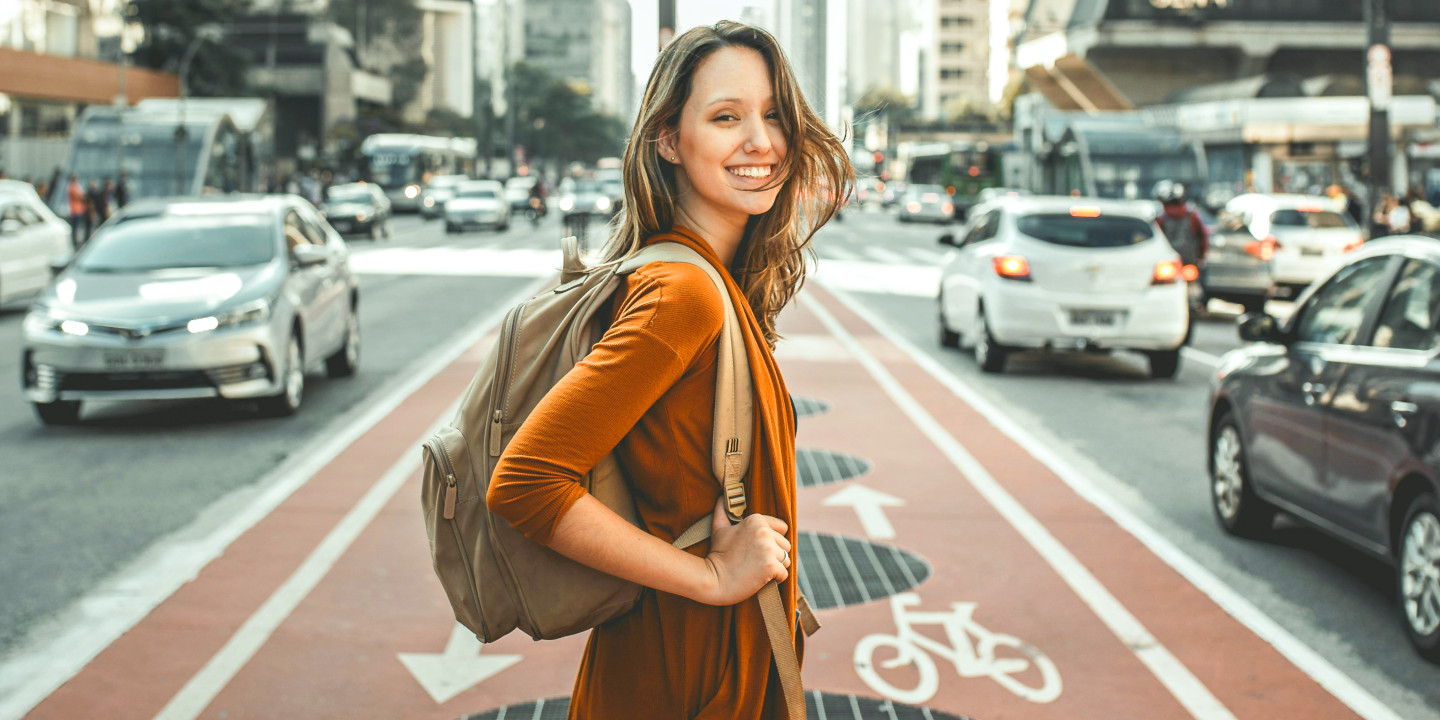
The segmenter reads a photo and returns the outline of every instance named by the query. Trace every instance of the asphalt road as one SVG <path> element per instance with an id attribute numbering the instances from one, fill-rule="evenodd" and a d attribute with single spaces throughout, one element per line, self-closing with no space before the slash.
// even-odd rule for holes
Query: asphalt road
<path id="1" fill-rule="evenodd" d="M 131 562 L 156 541 L 194 523 L 203 510 L 230 493 L 246 489 L 300 449 L 307 447 L 370 397 L 413 369 L 426 355 L 495 310 L 532 282 L 531 277 L 498 277 L 368 274 L 360 275 L 362 344 L 360 373 L 351 378 L 332 380 L 313 372 L 307 379 L 304 405 L 293 418 L 264 418 L 248 405 L 206 401 L 87 404 L 81 426 L 48 428 L 40 423 L 19 391 L 19 351 L 24 308 L 7 308 L 0 316 L 0 502 L 0 579 L 0 658 L 13 650 L 32 631 Z M 394 220 L 394 238 L 379 245 L 400 247 L 521 245 L 538 247 L 558 237 L 560 226 L 554 219 L 539 229 L 520 222 L 503 235 L 476 232 L 447 237 L 438 222 L 423 223 L 412 215 Z M 372 248 L 373 242 L 358 239 L 350 244 L 357 254 Z"/>
<path id="2" fill-rule="evenodd" d="M 1222 533 L 1209 504 L 1206 467 L 1208 407 L 1214 358 L 1239 345 L 1233 317 L 1217 302 L 1214 316 L 1200 323 L 1176 379 L 1167 382 L 1149 379 L 1145 358 L 1127 353 L 1112 355 L 1046 355 L 1035 353 L 1013 357 L 1004 375 L 984 375 L 969 354 L 939 346 L 933 298 L 898 292 L 851 291 L 849 295 L 894 333 L 913 345 L 1077 466 L 1089 469 L 1105 490 L 1177 546 L 1405 718 L 1440 718 L 1440 669 L 1412 653 L 1399 618 L 1392 567 L 1282 516 L 1270 541 L 1244 541 Z M 899 255 L 920 255 L 938 248 L 936 240 L 945 228 L 901 224 L 885 214 L 851 214 L 816 238 L 821 278 L 825 275 L 827 257 L 847 258 L 877 246 Z M 1271 313 L 1287 313 L 1287 303 L 1271 303 Z"/>
<path id="3" fill-rule="evenodd" d="M 361 275 L 362 362 L 359 375 L 345 380 L 308 379 L 306 404 L 293 419 L 266 419 L 244 406 L 210 402 L 110 404 L 88 409 L 79 427 L 42 427 L 18 392 L 18 350 L 23 309 L 0 311 L 0 382 L 0 575 L 0 659 L 39 634 L 66 609 L 161 540 L 206 521 L 203 511 L 248 488 L 423 363 L 425 357 L 531 284 L 534 275 L 496 276 L 490 251 L 551 249 L 561 226 L 553 217 L 538 229 L 522 221 L 503 234 L 444 235 L 439 224 L 405 216 L 395 222 L 395 239 L 378 244 L 355 241 L 356 255 L 401 248 Z M 1405 718 L 1440 718 L 1440 669 L 1417 658 L 1408 647 L 1397 617 L 1391 568 L 1306 528 L 1286 522 L 1269 542 L 1240 541 L 1221 533 L 1211 514 L 1206 490 L 1205 437 L 1209 383 L 1215 358 L 1239 344 L 1231 316 L 1202 321 L 1176 380 L 1149 380 L 1143 357 L 1124 355 L 1018 356 L 1003 376 L 982 375 L 970 356 L 938 346 L 930 279 L 942 256 L 936 226 L 902 225 L 886 214 L 852 212 L 816 237 L 820 282 L 846 294 L 894 336 L 908 343 L 1033 433 L 1150 526 Z M 406 258 L 432 264 L 442 256 L 449 274 L 405 273 Z"/>

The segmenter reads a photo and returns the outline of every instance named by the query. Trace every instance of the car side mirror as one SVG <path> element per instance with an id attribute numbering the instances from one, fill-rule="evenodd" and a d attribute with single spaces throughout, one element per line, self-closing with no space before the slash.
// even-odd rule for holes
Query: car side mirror
<path id="1" fill-rule="evenodd" d="M 306 268 L 324 264 L 328 259 L 328 252 L 322 246 L 305 244 L 307 245 L 298 245 L 292 249 L 291 254 L 292 258 L 299 267 Z"/>
<path id="2" fill-rule="evenodd" d="M 20 220 L 14 219 L 6 219 L 0 222 L 0 234 L 7 235 L 14 234 L 18 234 L 25 225 Z"/>
<path id="3" fill-rule="evenodd" d="M 939 237 L 939 244 L 954 247 L 958 247 L 958 245 L 953 234 L 954 233 L 945 233 Z"/>
<path id="4" fill-rule="evenodd" d="M 1238 332 L 1241 340 L 1247 342 L 1281 343 L 1282 339 L 1278 321 L 1273 317 L 1263 313 L 1247 313 L 1238 320 Z"/>
<path id="5" fill-rule="evenodd" d="M 70 253 L 63 254 L 54 256 L 49 259 L 48 266 L 51 272 L 52 276 L 57 275 L 64 271 L 71 263 L 74 259 L 74 255 Z"/>

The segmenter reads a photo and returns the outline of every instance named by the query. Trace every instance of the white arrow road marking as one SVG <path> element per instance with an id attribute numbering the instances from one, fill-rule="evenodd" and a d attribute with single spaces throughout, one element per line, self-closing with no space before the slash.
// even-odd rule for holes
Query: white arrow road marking
<path id="1" fill-rule="evenodd" d="M 885 507 L 898 507 L 907 504 L 901 499 L 869 488 L 859 483 L 854 483 L 828 497 L 821 503 L 826 506 L 852 506 L 857 514 L 867 536 L 876 539 L 893 539 L 896 534 L 883 509 Z"/>
<path id="2" fill-rule="evenodd" d="M 442 654 L 412 653 L 400 653 L 399 658 L 436 702 L 442 704 L 462 692 L 506 669 L 523 658 L 518 655 L 481 655 L 482 645 L 472 632 L 457 622 Z"/>

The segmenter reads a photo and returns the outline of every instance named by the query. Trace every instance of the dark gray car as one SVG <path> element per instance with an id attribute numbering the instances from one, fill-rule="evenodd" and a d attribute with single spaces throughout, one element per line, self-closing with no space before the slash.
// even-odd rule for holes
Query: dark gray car
<path id="1" fill-rule="evenodd" d="M 76 423 L 83 401 L 200 398 L 256 399 L 269 414 L 295 413 L 302 401 L 306 371 L 323 363 L 330 376 L 353 375 L 359 362 L 358 282 L 349 269 L 347 245 L 305 200 L 292 195 L 137 201 L 127 206 L 96 233 L 36 302 L 23 324 L 22 389 L 44 423 Z"/>
<path id="2" fill-rule="evenodd" d="M 1251 344 L 1225 355 L 1215 378 L 1209 436 L 1212 506 L 1222 527 L 1233 534 L 1255 537 L 1267 534 L 1276 511 L 1282 511 L 1394 565 L 1400 609 L 1411 641 L 1423 657 L 1440 663 L 1440 447 L 1440 240 L 1400 236 L 1370 243 L 1300 296 L 1293 316 L 1284 324 L 1262 313 L 1243 317 L 1239 334 Z"/>

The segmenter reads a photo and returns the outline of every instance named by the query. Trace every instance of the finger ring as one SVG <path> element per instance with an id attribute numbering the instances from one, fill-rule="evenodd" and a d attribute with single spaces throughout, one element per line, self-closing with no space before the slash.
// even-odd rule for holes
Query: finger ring
<path id="1" fill-rule="evenodd" d="M 790 555 L 787 550 L 783 557 L 782 564 L 788 567 L 790 563 Z"/>

